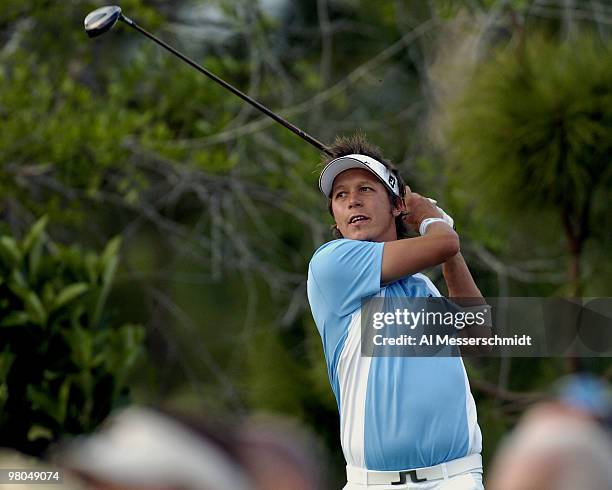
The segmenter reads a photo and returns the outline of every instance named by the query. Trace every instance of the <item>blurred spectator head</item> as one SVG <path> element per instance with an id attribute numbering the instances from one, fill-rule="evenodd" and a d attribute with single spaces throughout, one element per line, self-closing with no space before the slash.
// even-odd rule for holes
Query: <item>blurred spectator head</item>
<path id="1" fill-rule="evenodd" d="M 593 418 L 609 428 L 612 428 L 612 391 L 608 383 L 590 374 L 583 373 L 562 378 L 557 384 L 556 389 L 559 404 Z"/>
<path id="2" fill-rule="evenodd" d="M 249 470 L 253 478 L 257 490 L 325 490 L 329 488 L 326 484 L 327 474 L 323 449 L 306 429 L 289 420 L 270 416 L 258 416 L 248 421 L 242 428 L 240 437 L 241 441 L 239 447 L 245 465 Z"/>
<path id="3" fill-rule="evenodd" d="M 524 490 L 528 489 L 549 490 L 591 489 L 595 490 L 612 488 L 612 435 L 606 427 L 612 408 L 609 385 L 598 379 L 586 374 L 564 378 L 558 385 L 556 398 L 538 404 L 526 412 L 517 427 L 502 445 L 492 464 L 487 486 L 487 490 Z"/>
<path id="4" fill-rule="evenodd" d="M 55 458 L 64 467 L 78 474 L 90 487 L 102 489 L 122 489 L 241 490 L 252 490 L 249 478 L 233 452 L 230 436 L 222 439 L 202 425 L 192 420 L 182 419 L 147 408 L 131 407 L 111 416 L 95 434 L 78 438 L 61 448 Z"/>

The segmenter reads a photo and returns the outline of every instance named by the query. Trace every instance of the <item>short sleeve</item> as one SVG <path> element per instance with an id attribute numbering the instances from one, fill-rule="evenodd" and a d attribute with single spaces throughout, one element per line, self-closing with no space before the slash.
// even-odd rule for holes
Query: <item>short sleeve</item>
<path id="1" fill-rule="evenodd" d="M 322 247 L 314 254 L 309 267 L 309 279 L 318 290 L 328 309 L 336 315 L 343 316 L 350 314 L 360 306 L 362 298 L 368 297 L 378 293 L 381 288 L 380 282 L 381 276 L 382 259 L 384 243 L 341 239 L 330 242 Z"/>

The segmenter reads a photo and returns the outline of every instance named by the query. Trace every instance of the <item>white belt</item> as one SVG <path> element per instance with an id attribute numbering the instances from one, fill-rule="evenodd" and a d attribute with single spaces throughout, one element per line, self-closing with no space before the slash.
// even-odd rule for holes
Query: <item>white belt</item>
<path id="1" fill-rule="evenodd" d="M 457 459 L 433 466 L 399 471 L 374 471 L 350 466 L 346 466 L 348 482 L 353 483 L 369 485 L 398 485 L 411 482 L 428 481 L 451 477 L 465 472 L 482 469 L 482 459 L 480 454 L 472 454 L 472 455 Z"/>

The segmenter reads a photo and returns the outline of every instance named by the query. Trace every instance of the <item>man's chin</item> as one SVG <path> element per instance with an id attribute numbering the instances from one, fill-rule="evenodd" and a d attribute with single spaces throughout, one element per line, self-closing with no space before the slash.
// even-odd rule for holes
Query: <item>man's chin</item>
<path id="1" fill-rule="evenodd" d="M 365 230 L 352 230 L 346 232 L 348 233 L 344 234 L 343 233 L 344 238 L 355 240 L 366 241 L 374 241 L 369 232 Z"/>

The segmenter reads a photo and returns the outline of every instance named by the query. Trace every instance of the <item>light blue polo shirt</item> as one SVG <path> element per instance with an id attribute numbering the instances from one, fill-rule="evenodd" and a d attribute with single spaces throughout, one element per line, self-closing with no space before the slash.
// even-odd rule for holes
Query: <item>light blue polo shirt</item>
<path id="1" fill-rule="evenodd" d="M 431 281 L 423 274 L 414 274 L 381 288 L 380 283 L 383 249 L 384 243 L 341 239 L 326 243 L 316 251 L 309 265 L 307 292 L 312 313 L 322 340 L 329 378 L 340 412 L 342 450 L 348 465 L 372 470 L 389 471 L 426 467 L 481 452 L 481 433 L 476 421 L 476 410 L 463 362 L 460 357 L 362 357 L 361 352 L 361 299 L 376 295 L 391 297 L 415 297 L 442 296 Z"/>

